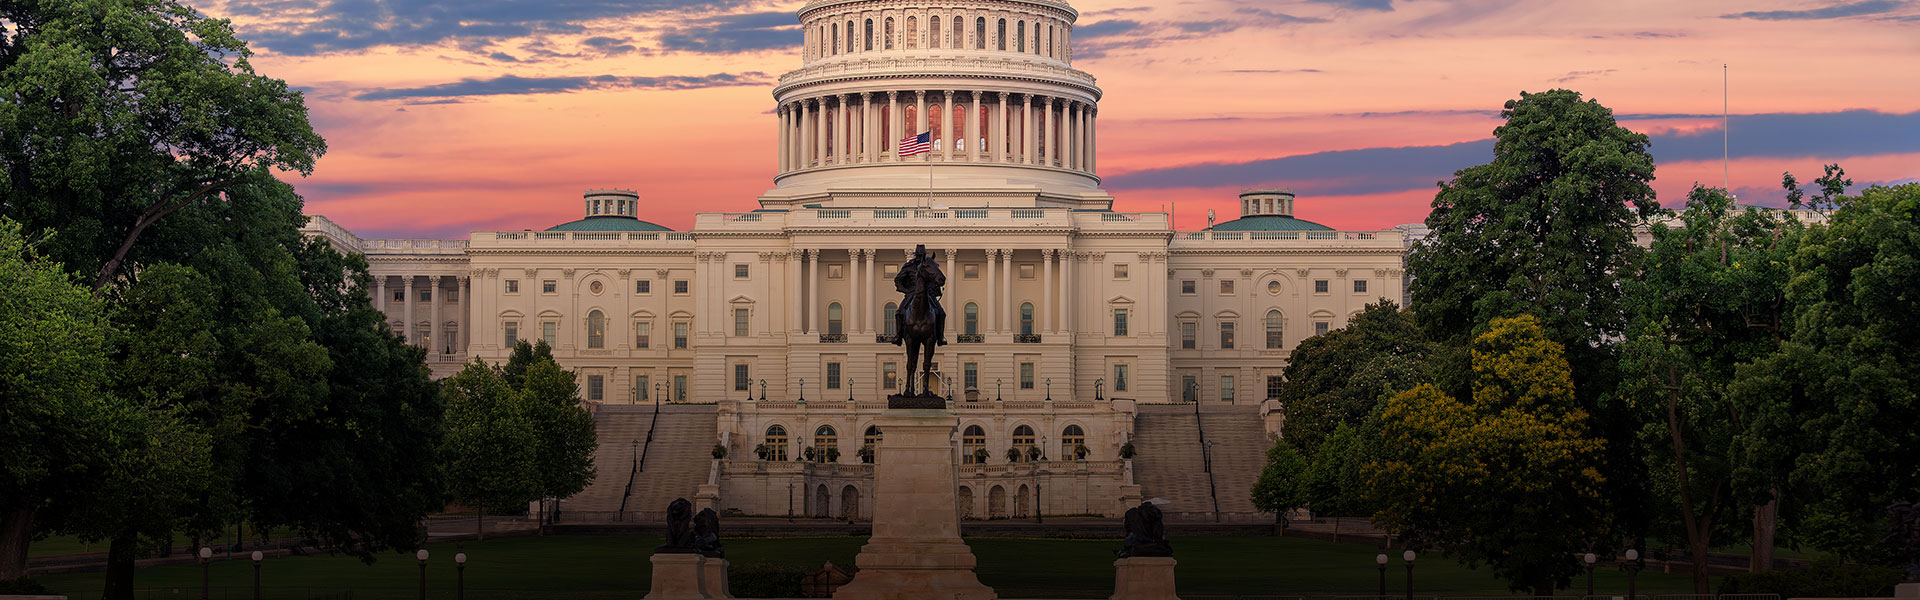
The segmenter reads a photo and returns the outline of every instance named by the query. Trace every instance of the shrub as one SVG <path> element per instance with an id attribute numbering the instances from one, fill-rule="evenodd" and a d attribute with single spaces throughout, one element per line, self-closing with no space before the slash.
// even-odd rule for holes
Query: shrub
<path id="1" fill-rule="evenodd" d="M 723 445 L 719 444 L 715 444 L 712 449 L 711 452 L 712 457 L 717 460 L 726 458 L 729 450 Z"/>
<path id="2" fill-rule="evenodd" d="M 16 580 L 0 580 L 0 595 L 48 595 L 53 594 L 46 587 L 35 580 L 24 577 Z"/>
<path id="3" fill-rule="evenodd" d="M 1889 597 L 1903 576 L 1899 569 L 1842 564 L 1823 561 L 1805 569 L 1780 570 L 1727 576 L 1723 581 L 1720 594 L 1776 594 L 1784 598 L 1840 597 Z"/>
<path id="4" fill-rule="evenodd" d="M 1126 459 L 1131 459 L 1137 454 L 1134 445 L 1130 442 L 1122 445 L 1119 451 L 1121 458 Z"/>

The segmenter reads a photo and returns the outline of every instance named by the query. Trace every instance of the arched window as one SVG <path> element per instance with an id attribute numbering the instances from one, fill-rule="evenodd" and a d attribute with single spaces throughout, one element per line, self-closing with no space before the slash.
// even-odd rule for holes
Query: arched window
<path id="1" fill-rule="evenodd" d="M 1024 53 L 1026 50 L 1026 30 L 1024 22 L 1016 22 L 1016 41 L 1015 50 Z"/>
<path id="2" fill-rule="evenodd" d="M 1061 433 L 1061 453 L 1064 460 L 1083 460 L 1089 451 L 1086 446 L 1085 433 L 1079 425 L 1068 425 Z"/>
<path id="3" fill-rule="evenodd" d="M 869 464 L 874 463 L 877 452 L 883 438 L 882 432 L 875 426 L 869 426 L 864 430 L 863 443 L 862 462 Z"/>
<path id="4" fill-rule="evenodd" d="M 963 332 L 968 335 L 977 335 L 979 332 L 979 309 L 976 303 L 970 302 L 964 305 L 963 312 Z"/>
<path id="5" fill-rule="evenodd" d="M 986 49 L 986 19 L 983 17 L 976 17 L 975 42 L 975 49 L 983 50 Z"/>
<path id="6" fill-rule="evenodd" d="M 836 130 L 835 125 L 837 123 L 835 111 L 827 108 L 825 99 L 820 100 L 821 108 L 821 118 L 825 120 L 824 143 L 826 147 L 826 155 L 830 157 L 836 154 L 834 134 Z M 823 163 L 827 161 L 822 160 Z"/>
<path id="7" fill-rule="evenodd" d="M 841 303 L 834 302 L 829 305 L 828 310 L 828 329 L 827 333 L 833 335 L 839 335 L 843 333 L 843 313 Z"/>
<path id="8" fill-rule="evenodd" d="M 828 425 L 822 425 L 815 431 L 815 458 L 823 462 L 837 462 L 838 454 L 837 433 L 834 428 Z"/>
<path id="9" fill-rule="evenodd" d="M 1042 55 L 1041 41 L 1041 34 L 1042 24 L 1036 21 L 1032 25 L 1032 51 L 1034 55 Z"/>
<path id="10" fill-rule="evenodd" d="M 978 147 L 983 151 L 987 150 L 986 141 L 986 136 L 990 129 L 989 106 L 983 103 L 978 110 L 979 116 L 979 120 L 977 124 L 976 133 L 973 137 L 977 139 Z"/>
<path id="11" fill-rule="evenodd" d="M 788 459 L 788 438 L 786 430 L 781 425 L 773 425 L 767 429 L 764 440 L 764 460 L 783 461 Z"/>
<path id="12" fill-rule="evenodd" d="M 1006 35 L 1007 23 L 1005 19 L 999 19 L 997 24 L 996 37 L 996 42 L 997 50 L 1003 51 L 1007 50 L 1007 37 Z"/>
<path id="13" fill-rule="evenodd" d="M 905 48 L 912 49 L 918 47 L 918 42 L 917 17 L 909 16 L 906 20 L 906 31 Z"/>
<path id="14" fill-rule="evenodd" d="M 845 24 L 846 35 L 845 39 L 846 43 L 845 52 L 850 53 L 855 51 L 857 47 L 856 32 L 854 21 L 850 20 Z"/>
<path id="15" fill-rule="evenodd" d="M 1015 462 L 1028 460 L 1029 449 L 1035 447 L 1035 435 L 1033 430 L 1030 426 L 1024 425 L 1020 425 L 1013 430 L 1011 442 L 1014 449 L 1019 451 L 1020 458 Z"/>
<path id="16" fill-rule="evenodd" d="M 929 47 L 937 49 L 943 47 L 941 36 L 941 20 L 939 16 L 931 16 L 929 22 Z"/>
<path id="17" fill-rule="evenodd" d="M 605 338 L 605 318 L 603 313 L 596 309 L 589 312 L 587 319 L 587 338 L 588 348 L 595 349 L 604 348 Z"/>
<path id="18" fill-rule="evenodd" d="M 1281 312 L 1277 310 L 1270 310 L 1265 316 L 1265 343 L 1267 349 L 1281 349 L 1283 345 L 1283 330 L 1284 320 Z"/>
<path id="19" fill-rule="evenodd" d="M 967 107 L 963 104 L 955 104 L 952 118 L 954 127 L 951 149 L 956 152 L 966 150 L 967 144 Z"/>
<path id="20" fill-rule="evenodd" d="M 964 431 L 962 437 L 962 454 L 963 464 L 979 464 L 985 462 L 978 456 L 980 451 L 985 449 L 986 439 L 984 430 L 977 425 L 970 425 Z"/>
<path id="21" fill-rule="evenodd" d="M 885 334 L 889 337 L 897 335 L 897 323 L 895 315 L 897 308 L 897 304 L 893 302 L 889 302 L 884 305 L 883 312 L 878 316 L 882 322 L 882 328 Z"/>
<path id="22" fill-rule="evenodd" d="M 1023 303 L 1020 308 L 1020 328 L 1022 334 L 1030 335 L 1034 333 L 1034 305 L 1030 303 Z"/>
<path id="23" fill-rule="evenodd" d="M 890 50 L 894 48 L 894 19 L 890 17 L 885 20 L 884 33 L 884 49 Z"/>
<path id="24" fill-rule="evenodd" d="M 832 26 L 832 54 L 836 55 L 839 53 L 840 43 L 840 29 L 837 23 Z"/>
<path id="25" fill-rule="evenodd" d="M 1047 45 L 1047 55 L 1053 58 L 1061 58 L 1054 52 L 1054 26 L 1050 23 L 1047 28 L 1047 37 L 1046 41 Z"/>
<path id="26" fill-rule="evenodd" d="M 866 19 L 864 23 L 863 48 L 866 51 L 872 51 L 874 48 L 874 31 L 872 19 Z"/>

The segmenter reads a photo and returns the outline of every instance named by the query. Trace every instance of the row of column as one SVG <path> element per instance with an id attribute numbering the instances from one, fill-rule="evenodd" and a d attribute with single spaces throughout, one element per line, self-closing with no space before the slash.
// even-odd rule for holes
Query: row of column
<path id="1" fill-rule="evenodd" d="M 944 249 L 942 255 L 947 282 L 942 299 L 948 318 L 949 334 L 964 333 L 964 302 L 961 286 L 985 284 L 987 301 L 981 312 L 981 332 L 1018 333 L 1017 301 L 1013 295 L 1014 249 L 986 249 L 983 273 L 977 283 L 967 280 L 957 268 L 959 249 Z M 1038 252 L 1042 297 L 1036 306 L 1035 331 L 1049 333 L 1067 331 L 1072 318 L 1070 307 L 1075 304 L 1071 252 L 1060 248 L 1018 252 Z M 875 294 L 880 287 L 877 255 L 881 251 L 872 249 L 850 249 L 845 267 L 850 289 L 858 291 L 847 300 L 843 317 L 844 332 L 871 334 L 881 318 L 892 318 L 881 314 Z M 804 284 L 792 287 L 790 323 L 809 336 L 823 333 L 824 309 L 821 275 L 821 249 L 796 251 L 797 259 L 789 263 L 791 281 L 800 281 L 804 270 Z M 902 251 L 901 264 L 911 258 L 911 251 Z"/>
<path id="2" fill-rule="evenodd" d="M 955 162 L 1039 165 L 1090 172 L 1096 171 L 1096 105 L 1078 99 L 993 91 L 935 91 L 852 92 L 793 100 L 779 106 L 780 134 L 779 170 L 783 173 L 816 167 L 891 162 Z M 894 155 L 898 140 L 923 132 L 933 132 L 934 150 L 900 160 Z M 938 112 L 919 127 L 903 127 L 911 115 L 927 115 L 930 102 Z M 960 139 L 945 132 L 956 132 L 955 106 L 967 110 L 958 130 L 966 136 Z M 986 107 L 986 131 L 979 131 L 981 116 L 977 107 Z"/>
<path id="3" fill-rule="evenodd" d="M 468 344 L 471 327 L 469 316 L 469 304 L 471 296 L 471 279 L 467 276 L 445 275 L 400 275 L 400 289 L 404 291 L 399 302 L 405 306 L 399 316 L 404 320 L 399 332 L 408 342 L 418 346 L 427 347 L 429 354 L 463 354 Z M 393 301 L 387 275 L 372 278 L 371 296 L 375 307 L 390 318 L 396 315 L 388 308 Z M 448 304 L 443 295 L 449 287 L 459 291 L 452 317 L 456 323 L 453 332 L 454 339 L 448 339 L 441 306 Z M 425 341 L 420 338 L 417 319 L 423 316 L 430 320 Z M 416 314 L 416 306 L 424 302 L 429 305 L 425 314 Z M 424 290 L 432 293 L 423 301 L 419 293 Z"/>

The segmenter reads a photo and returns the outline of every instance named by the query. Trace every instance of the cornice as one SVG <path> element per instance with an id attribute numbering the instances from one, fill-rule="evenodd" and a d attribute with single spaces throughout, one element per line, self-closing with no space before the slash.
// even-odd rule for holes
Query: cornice
<path id="1" fill-rule="evenodd" d="M 597 255 L 620 256 L 684 256 L 690 258 L 695 254 L 693 248 L 681 249 L 630 249 L 594 248 L 578 249 L 556 248 L 503 248 L 499 249 L 489 249 L 469 250 L 469 256 L 516 256 L 539 255 Z"/>
<path id="2" fill-rule="evenodd" d="M 826 76 L 815 79 L 801 79 L 777 85 L 772 92 L 774 97 L 782 103 L 805 100 L 812 100 L 829 95 L 867 93 L 882 93 L 888 91 L 919 91 L 919 87 L 927 87 L 926 91 L 941 91 L 945 88 L 954 86 L 912 86 L 906 90 L 885 90 L 825 92 L 800 98 L 789 97 L 802 90 L 830 84 L 847 84 L 868 81 L 920 79 L 936 77 L 941 78 L 994 81 L 1011 81 L 1060 86 L 1081 91 L 1090 96 L 1090 101 L 1097 104 L 1103 96 L 1103 91 L 1094 83 L 1000 73 L 951 73 L 932 71 L 919 72 Z M 976 90 L 981 91 L 1006 91 L 1010 93 L 1027 93 L 1007 90 Z"/>
<path id="3" fill-rule="evenodd" d="M 1222 249 L 1170 249 L 1169 253 L 1173 255 L 1261 255 L 1284 254 L 1292 255 L 1303 254 L 1326 255 L 1390 255 L 1397 256 L 1405 253 L 1399 248 L 1244 248 Z"/>

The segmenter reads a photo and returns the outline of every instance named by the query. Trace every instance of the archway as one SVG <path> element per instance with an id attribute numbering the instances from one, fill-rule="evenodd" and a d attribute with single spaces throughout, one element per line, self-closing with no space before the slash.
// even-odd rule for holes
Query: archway
<path id="1" fill-rule="evenodd" d="M 860 507 L 860 491 L 852 485 L 846 485 L 841 492 L 841 518 L 850 521 L 860 518 L 861 514 Z"/>
<path id="2" fill-rule="evenodd" d="M 821 518 L 829 517 L 829 511 L 831 498 L 828 488 L 823 484 L 817 487 L 815 497 L 815 504 L 813 512 L 813 516 Z"/>
<path id="3" fill-rule="evenodd" d="M 1025 518 L 1031 516 L 1031 492 L 1026 484 L 1020 485 L 1016 494 L 1015 509 L 1014 516 L 1021 518 Z"/>
<path id="4" fill-rule="evenodd" d="M 1002 486 L 996 485 L 989 490 L 988 507 L 988 519 L 1003 518 L 1007 517 L 1007 501 L 1005 489 Z"/>
<path id="5" fill-rule="evenodd" d="M 974 502 L 973 493 L 970 487 L 965 486 L 961 486 L 958 491 L 957 500 L 960 514 L 963 519 L 972 519 L 977 518 L 974 512 Z"/>

